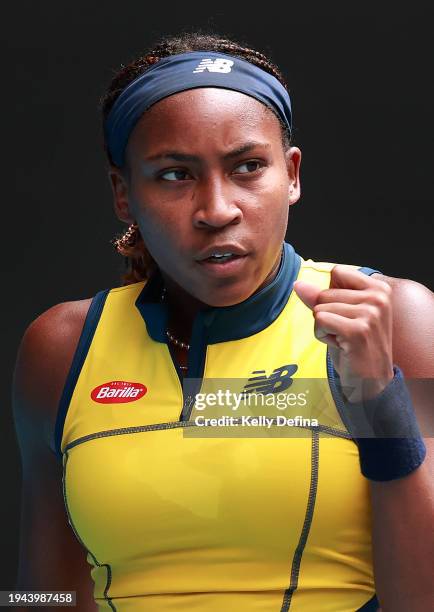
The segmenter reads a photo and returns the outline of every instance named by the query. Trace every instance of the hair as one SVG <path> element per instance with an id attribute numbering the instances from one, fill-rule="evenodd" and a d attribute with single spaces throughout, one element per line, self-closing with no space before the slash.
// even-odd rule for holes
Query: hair
<path id="1" fill-rule="evenodd" d="M 212 51 L 226 53 L 244 59 L 274 76 L 288 90 L 287 84 L 281 72 L 266 55 L 241 43 L 219 35 L 196 32 L 161 38 L 154 47 L 119 70 L 113 78 L 105 94 L 101 97 L 100 104 L 103 121 L 106 120 L 115 102 L 124 89 L 133 81 L 149 68 L 161 59 L 169 56 L 191 51 Z M 126 270 L 122 276 L 122 284 L 126 285 L 148 279 L 156 268 L 156 264 L 146 247 L 137 225 L 133 224 L 121 235 L 111 240 L 116 250 L 124 257 Z M 282 139 L 282 145 L 285 151 L 291 144 L 291 135 L 287 126 L 273 109 L 270 109 L 278 119 L 281 127 Z M 105 142 L 105 150 L 109 163 L 114 165 Z"/>

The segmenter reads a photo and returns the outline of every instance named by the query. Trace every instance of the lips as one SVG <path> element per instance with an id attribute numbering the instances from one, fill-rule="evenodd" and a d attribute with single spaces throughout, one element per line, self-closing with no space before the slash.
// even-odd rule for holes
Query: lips
<path id="1" fill-rule="evenodd" d="M 206 258 L 199 261 L 197 263 L 200 268 L 202 273 L 209 279 L 232 279 L 239 278 L 246 275 L 247 271 L 246 266 L 249 258 L 247 253 L 246 255 L 232 255 L 229 257 L 221 260 L 210 258 Z"/>
<path id="2" fill-rule="evenodd" d="M 218 263 L 219 260 L 226 261 L 247 255 L 247 250 L 235 243 L 228 243 L 224 244 L 210 246 L 199 253 L 195 259 L 199 262 L 206 260 Z"/>
<path id="3" fill-rule="evenodd" d="M 212 263 L 218 264 L 222 264 L 226 262 L 240 257 L 239 255 L 235 255 L 231 253 L 227 253 L 229 254 L 219 255 L 213 255 L 201 261 L 206 261 Z"/>

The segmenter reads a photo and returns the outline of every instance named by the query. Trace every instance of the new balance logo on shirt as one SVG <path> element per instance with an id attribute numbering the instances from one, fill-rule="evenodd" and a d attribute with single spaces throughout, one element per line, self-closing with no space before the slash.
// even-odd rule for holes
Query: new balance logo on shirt
<path id="1" fill-rule="evenodd" d="M 201 73 L 207 70 L 214 73 L 230 73 L 234 62 L 230 60 L 223 58 L 217 58 L 214 60 L 205 58 L 201 61 L 193 72 L 194 73 Z"/>
<path id="2" fill-rule="evenodd" d="M 297 364 L 288 364 L 274 369 L 271 375 L 267 377 L 265 370 L 259 370 L 252 372 L 253 376 L 249 379 L 243 390 L 243 393 L 274 393 L 286 390 L 293 382 L 292 377 L 298 369 Z"/>

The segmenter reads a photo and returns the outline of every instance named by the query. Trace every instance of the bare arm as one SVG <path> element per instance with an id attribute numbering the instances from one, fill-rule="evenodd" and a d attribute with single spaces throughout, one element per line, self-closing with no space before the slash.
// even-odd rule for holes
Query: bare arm
<path id="1" fill-rule="evenodd" d="M 429 388 L 434 380 L 434 294 L 424 286 L 412 281 L 390 278 L 375 274 L 368 277 L 346 266 L 336 265 L 332 271 L 329 289 L 323 290 L 310 283 L 297 281 L 294 285 L 295 292 L 314 313 L 316 337 L 329 345 L 329 352 L 343 384 L 357 392 L 368 390 L 369 397 L 375 397 L 393 378 L 393 364 L 400 366 L 406 378 L 414 381 L 409 387 L 418 420 L 426 419 L 424 430 L 433 432 L 434 407 L 433 394 Z M 370 481 L 372 504 L 372 537 L 375 585 L 383 612 L 422 612 L 434 610 L 434 440 L 426 437 L 427 456 L 424 462 L 408 476 L 385 482 Z M 425 378 L 429 381 L 425 385 L 416 384 L 415 378 Z M 369 388 L 356 384 L 370 379 Z"/>
<path id="2" fill-rule="evenodd" d="M 63 502 L 62 485 L 62 465 L 54 453 L 54 427 L 59 400 L 89 305 L 89 300 L 58 305 L 49 310 L 33 322 L 24 335 L 19 351 L 14 376 L 13 402 L 15 422 L 21 453 L 23 471 L 19 565 L 17 590 L 69 590 L 77 592 L 77 607 L 84 612 L 94 612 L 98 609 L 93 598 L 93 582 L 90 575 L 90 567 L 86 560 L 86 552 L 76 539 L 68 522 Z"/>
<path id="3" fill-rule="evenodd" d="M 434 609 L 434 438 L 425 438 L 427 453 L 424 463 L 407 477 L 388 482 L 370 482 L 372 500 L 374 569 L 377 591 L 383 612 L 423 612 Z M 430 431 L 433 432 L 434 411 L 433 384 L 419 384 L 409 379 L 431 378 L 434 383 L 434 294 L 425 287 L 415 282 L 398 279 L 387 279 L 393 290 L 393 350 L 394 362 L 401 367 L 406 377 L 417 416 L 422 415 L 431 419 Z"/>

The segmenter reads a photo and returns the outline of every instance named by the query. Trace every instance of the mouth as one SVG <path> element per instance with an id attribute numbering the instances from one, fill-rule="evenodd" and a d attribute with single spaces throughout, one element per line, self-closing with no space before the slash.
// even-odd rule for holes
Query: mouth
<path id="1" fill-rule="evenodd" d="M 228 252 L 229 253 L 225 253 L 219 254 L 220 253 L 213 254 L 201 260 L 200 263 L 204 262 L 208 262 L 213 263 L 219 265 L 223 264 L 229 261 L 243 256 L 234 253 Z"/>
<path id="2" fill-rule="evenodd" d="M 248 252 L 246 248 L 237 242 L 231 242 L 223 242 L 219 244 L 210 245 L 203 249 L 198 253 L 196 255 L 195 259 L 199 262 L 206 260 L 215 262 L 220 261 L 225 261 L 235 257 L 247 255 Z"/>
<path id="3" fill-rule="evenodd" d="M 241 272 L 249 255 L 240 255 L 228 252 L 223 254 L 214 254 L 202 259 L 197 262 L 203 270 L 209 275 L 216 277 L 232 276 L 233 275 Z"/>

